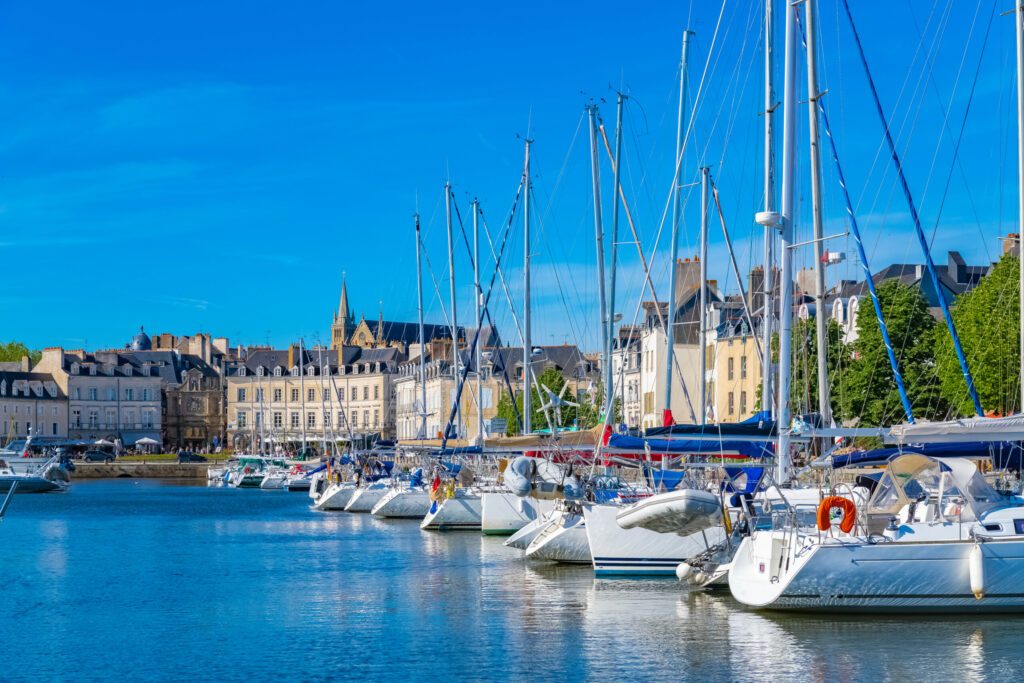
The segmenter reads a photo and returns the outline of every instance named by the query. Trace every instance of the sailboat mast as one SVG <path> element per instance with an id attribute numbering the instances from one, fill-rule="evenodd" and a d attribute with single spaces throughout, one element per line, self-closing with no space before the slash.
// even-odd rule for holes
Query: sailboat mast
<path id="1" fill-rule="evenodd" d="M 1017 412 L 1024 412 L 1024 3 L 1018 2 L 1016 8 L 1016 36 L 1018 115 L 1018 188 L 1019 192 L 1018 221 L 1019 295 L 1020 329 L 1020 371 L 1019 380 L 1021 391 L 1021 401 Z"/>
<path id="2" fill-rule="evenodd" d="M 610 342 L 609 335 L 609 322 L 606 296 L 605 277 L 604 239 L 600 179 L 597 133 L 597 124 L 598 109 L 596 105 L 591 104 L 587 106 L 590 126 L 591 167 L 597 267 L 599 310 L 602 334 L 602 374 L 605 384 L 605 396 L 607 397 L 611 384 Z M 610 401 L 605 404 L 605 411 L 610 410 Z"/>
<path id="3" fill-rule="evenodd" d="M 787 2 L 786 8 L 784 71 L 783 124 L 781 202 L 780 279 L 779 371 L 777 401 L 778 448 L 777 459 L 777 483 L 784 483 L 790 476 L 790 409 L 792 322 L 792 259 L 795 171 L 796 60 L 797 54 L 796 5 Z"/>
<path id="4" fill-rule="evenodd" d="M 457 384 L 459 374 L 457 313 L 455 273 L 451 200 L 452 193 L 450 183 L 445 183 L 445 199 L 447 234 L 449 272 L 451 318 L 452 362 L 452 380 Z M 454 425 L 449 425 L 448 429 L 454 426 L 458 437 L 458 431 L 459 418 L 457 417 Z M 456 392 L 453 384 L 452 394 L 454 402 Z M 456 416 L 461 413 L 456 405 Z"/>
<path id="5" fill-rule="evenodd" d="M 815 269 L 815 315 L 817 350 L 817 373 L 819 412 L 823 426 L 828 427 L 832 422 L 828 368 L 827 319 L 824 308 L 825 286 L 825 261 L 822 207 L 820 145 L 818 101 L 819 95 L 816 61 L 816 0 L 805 0 L 806 34 L 806 49 L 810 146 L 809 153 L 811 184 Z"/>
<path id="6" fill-rule="evenodd" d="M 615 144 L 613 181 L 613 196 L 612 219 L 610 249 L 610 267 L 608 301 L 608 326 L 606 356 L 608 360 L 608 371 L 606 376 L 605 393 L 605 407 L 614 414 L 613 381 L 611 363 L 612 350 L 615 338 L 615 301 L 617 270 L 617 253 L 620 192 L 621 187 L 620 174 L 620 164 L 622 141 L 622 128 L 623 112 L 625 96 L 617 92 Z"/>
<path id="7" fill-rule="evenodd" d="M 532 358 L 530 284 L 530 198 L 531 190 L 530 167 L 530 148 L 531 142 L 528 138 L 525 142 L 525 152 L 523 178 L 524 258 L 524 304 L 523 327 L 523 434 L 532 434 L 531 379 L 531 362 Z"/>
<path id="8" fill-rule="evenodd" d="M 418 306 L 418 335 L 420 351 L 419 364 L 419 381 L 421 397 L 420 414 L 420 426 L 418 438 L 425 439 L 427 435 L 426 423 L 427 419 L 426 399 L 425 348 L 424 310 L 422 280 L 422 246 L 420 232 L 420 218 L 418 213 L 414 214 L 416 245 L 417 292 Z M 339 357 L 339 365 L 344 362 Z"/>
<path id="9" fill-rule="evenodd" d="M 472 204 L 473 218 L 473 251 L 475 288 L 474 292 L 475 310 L 475 323 L 477 331 L 477 341 L 475 345 L 475 356 L 474 360 L 476 379 L 477 437 L 479 445 L 483 446 L 484 432 L 484 426 L 482 392 L 482 375 L 481 371 L 482 353 L 481 345 L 482 311 L 481 307 L 483 294 L 480 281 L 479 221 L 479 203 L 475 198 Z"/>
<path id="10" fill-rule="evenodd" d="M 672 192 L 673 202 L 670 254 L 670 280 L 668 296 L 668 314 L 666 320 L 666 356 L 663 422 L 664 426 L 669 426 L 673 423 L 672 408 L 672 391 L 674 360 L 674 350 L 678 247 L 681 217 L 681 195 L 680 190 L 682 159 L 682 152 L 684 147 L 687 82 L 687 67 L 689 38 L 693 33 L 687 28 L 682 35 L 682 49 L 680 65 L 679 100 L 677 115 L 677 132 L 675 152 L 675 163 Z"/>
<path id="11" fill-rule="evenodd" d="M 302 451 L 305 452 L 307 448 L 306 419 L 304 378 L 305 374 L 304 365 L 304 357 L 303 342 L 300 337 L 299 344 L 299 365 L 300 387 L 300 402 L 301 410 L 300 423 L 301 433 Z"/>
<path id="12" fill-rule="evenodd" d="M 708 240 L 709 206 L 709 167 L 701 167 L 701 207 L 699 283 L 699 328 L 698 333 L 700 380 L 699 420 L 702 425 L 706 423 L 707 415 L 707 307 L 707 262 Z"/>
<path id="13" fill-rule="evenodd" d="M 778 219 L 775 209 L 775 89 L 774 81 L 775 61 L 774 51 L 775 23 L 771 13 L 776 0 L 765 0 L 764 7 L 764 210 L 757 215 L 757 222 L 764 227 L 764 267 L 761 280 L 762 319 L 761 324 L 761 410 L 774 414 L 775 396 L 772 392 L 772 327 L 775 317 L 774 286 L 772 274 L 775 268 L 775 231 Z"/>

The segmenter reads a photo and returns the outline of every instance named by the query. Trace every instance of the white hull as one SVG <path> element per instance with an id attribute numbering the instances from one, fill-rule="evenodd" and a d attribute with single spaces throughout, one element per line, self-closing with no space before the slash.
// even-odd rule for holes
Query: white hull
<path id="1" fill-rule="evenodd" d="M 725 539 L 724 529 L 720 526 L 709 529 L 705 532 L 683 536 L 673 533 L 659 533 L 642 528 L 622 529 L 617 520 L 617 516 L 622 510 L 620 506 L 604 505 L 584 506 L 585 528 L 596 576 L 620 575 L 676 577 L 676 567 L 687 559 L 706 551 L 705 535 L 709 544 L 713 545 Z"/>
<path id="2" fill-rule="evenodd" d="M 431 502 L 426 488 L 419 488 L 413 489 L 403 488 L 390 490 L 372 509 L 370 513 L 375 516 L 387 518 L 409 518 L 422 519 L 429 509 Z"/>
<path id="3" fill-rule="evenodd" d="M 505 541 L 504 545 L 522 550 L 526 550 L 537 536 L 550 524 L 555 511 L 553 509 L 540 517 L 526 524 L 523 528 L 516 532 Z"/>
<path id="4" fill-rule="evenodd" d="M 470 530 L 479 531 L 481 527 L 481 496 L 477 493 L 464 490 L 457 490 L 455 498 L 450 498 L 430 507 L 420 526 L 424 530 Z"/>
<path id="5" fill-rule="evenodd" d="M 555 500 L 530 497 L 520 497 L 507 490 L 481 493 L 481 530 L 486 535 L 507 535 L 514 534 L 532 522 L 554 509 Z"/>
<path id="6" fill-rule="evenodd" d="M 550 523 L 537 535 L 526 550 L 526 557 L 533 559 L 546 560 L 563 563 L 588 564 L 592 562 L 584 517 L 579 513 L 563 510 L 555 512 Z"/>
<path id="7" fill-rule="evenodd" d="M 866 543 L 854 538 L 835 540 L 813 545 L 802 553 L 786 549 L 786 532 L 766 532 L 744 539 L 730 568 L 729 585 L 733 596 L 742 603 L 755 608 L 790 610 L 826 610 L 832 613 L 853 612 L 1024 612 L 1024 539 L 993 540 L 978 544 L 973 541 Z M 984 594 L 980 599 L 973 595 L 971 583 L 970 554 L 975 547 L 980 547 L 984 569 Z M 783 561 L 778 569 L 775 565 L 781 556 Z"/>
<path id="8" fill-rule="evenodd" d="M 343 482 L 331 486 L 316 500 L 313 506 L 315 510 L 324 511 L 343 511 L 345 507 L 348 503 L 355 490 L 355 486 L 350 482 Z"/>
<path id="9" fill-rule="evenodd" d="M 281 474 L 272 474 L 264 477 L 259 487 L 264 490 L 279 490 L 285 488 L 287 481 L 287 475 Z"/>
<path id="10" fill-rule="evenodd" d="M 388 493 L 392 490 L 388 484 L 380 483 L 382 484 L 375 483 L 368 486 L 360 487 L 356 489 L 345 508 L 345 511 L 355 513 L 369 513 L 378 502 Z"/>

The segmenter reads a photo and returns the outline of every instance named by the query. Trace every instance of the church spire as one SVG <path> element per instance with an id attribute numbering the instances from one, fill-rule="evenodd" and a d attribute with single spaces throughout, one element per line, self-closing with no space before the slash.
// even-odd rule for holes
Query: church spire
<path id="1" fill-rule="evenodd" d="M 382 344 L 383 340 L 384 325 L 383 316 L 383 303 L 381 299 L 379 302 L 379 316 L 377 330 L 376 341 L 378 345 Z"/>
<path id="2" fill-rule="evenodd" d="M 338 313 L 338 319 L 343 322 L 353 322 L 354 318 L 350 310 L 347 292 L 347 284 L 344 272 L 343 273 L 343 284 L 341 292 Z"/>
<path id="3" fill-rule="evenodd" d="M 340 351 L 349 340 L 356 327 L 353 314 L 349 304 L 347 289 L 347 284 L 344 271 L 343 274 L 343 283 L 340 297 L 338 310 L 334 315 L 331 330 L 332 348 Z"/>

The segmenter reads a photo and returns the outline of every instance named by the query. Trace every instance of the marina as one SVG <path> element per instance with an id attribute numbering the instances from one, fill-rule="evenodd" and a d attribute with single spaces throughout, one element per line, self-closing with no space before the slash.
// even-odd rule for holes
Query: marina
<path id="1" fill-rule="evenodd" d="M 123 678 L 154 680 L 206 679 L 241 680 L 322 679 L 340 675 L 374 680 L 431 678 L 517 680 L 540 676 L 585 680 L 620 678 L 625 666 L 636 679 L 736 680 L 825 679 L 914 679 L 933 669 L 939 651 L 950 678 L 972 680 L 1013 678 L 1019 662 L 1018 617 L 882 617 L 871 619 L 749 612 L 723 594 L 684 591 L 675 579 L 597 579 L 590 568 L 530 562 L 497 539 L 479 534 L 422 532 L 412 520 L 381 520 L 365 514 L 312 514 L 303 495 L 122 479 L 77 482 L 71 492 L 57 496 L 19 496 L 1 526 L 6 548 L 0 575 L 11 610 L 0 622 L 0 637 L 19 642 L 17 680 L 58 680 L 74 670 L 77 680 Z M 285 654 L 239 655 L 255 643 L 279 643 Z M 118 639 L 118 648 L 95 640 Z"/>

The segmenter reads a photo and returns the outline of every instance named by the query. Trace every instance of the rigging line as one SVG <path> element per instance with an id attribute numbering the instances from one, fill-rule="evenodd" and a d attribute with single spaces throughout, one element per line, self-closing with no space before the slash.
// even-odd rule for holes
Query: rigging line
<path id="1" fill-rule="evenodd" d="M 748 303 L 747 297 L 733 249 L 732 242 L 727 227 L 719 196 L 718 187 L 712 178 L 710 184 L 725 242 L 734 274 L 737 279 L 737 283 L 743 305 L 743 312 L 754 340 L 758 359 L 762 359 L 760 339 L 755 331 Z"/>
<path id="2" fill-rule="evenodd" d="M 816 99 L 817 108 L 821 115 L 825 134 L 828 141 L 836 171 L 836 175 L 845 204 L 845 209 L 850 220 L 852 236 L 857 247 L 866 283 L 875 311 L 890 364 L 908 422 L 914 424 L 913 412 L 890 338 L 889 333 L 863 244 L 856 216 L 840 161 L 836 144 L 821 96 Z M 798 25 L 803 28 L 800 22 L 800 13 L 796 14 Z"/>
<path id="3" fill-rule="evenodd" d="M 935 267 L 913 198 L 888 126 L 884 111 L 853 19 L 848 0 L 842 0 L 868 81 L 869 85 L 884 132 L 886 141 L 908 206 L 918 239 L 923 250 L 931 281 L 947 324 L 968 390 L 978 416 L 983 417 L 984 413 L 962 346 L 943 291 L 936 272 Z"/>
<path id="4" fill-rule="evenodd" d="M 660 325 L 666 332 L 666 343 L 671 337 L 664 316 L 662 315 L 654 285 L 649 268 L 623 189 L 620 183 L 619 192 L 625 214 L 644 270 L 645 282 L 645 287 L 649 287 L 655 304 L 654 308 Z M 686 402 L 694 422 L 696 422 L 696 417 L 691 398 L 687 389 L 685 378 L 678 360 L 673 353 L 673 363 L 681 384 Z M 614 156 L 611 149 L 605 128 L 602 121 L 599 129 L 613 174 L 615 169 Z M 641 293 L 641 301 L 646 290 L 642 288 Z"/>

